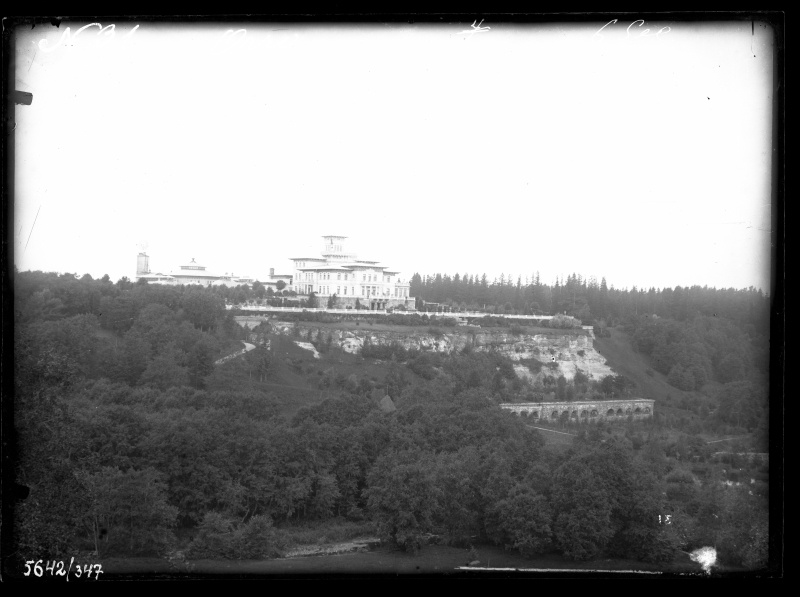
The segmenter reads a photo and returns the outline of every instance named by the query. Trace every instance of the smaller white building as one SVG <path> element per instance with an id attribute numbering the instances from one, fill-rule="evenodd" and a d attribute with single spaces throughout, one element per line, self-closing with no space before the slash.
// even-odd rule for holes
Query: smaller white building
<path id="1" fill-rule="evenodd" d="M 168 274 L 149 272 L 149 256 L 141 252 L 137 259 L 137 269 L 136 280 L 143 279 L 149 283 L 171 285 L 188 285 L 199 284 L 205 286 L 219 285 L 232 286 L 243 284 L 252 284 L 255 280 L 248 276 L 238 276 L 231 274 L 218 275 L 208 271 L 206 266 L 198 264 L 193 257 L 189 263 L 179 266 L 179 269 Z"/>

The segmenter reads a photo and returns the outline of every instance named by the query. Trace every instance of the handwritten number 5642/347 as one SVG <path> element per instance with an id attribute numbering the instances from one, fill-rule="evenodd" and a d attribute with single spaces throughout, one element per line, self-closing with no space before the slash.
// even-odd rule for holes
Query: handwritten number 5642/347
<path id="1" fill-rule="evenodd" d="M 70 558 L 69 567 L 65 572 L 63 561 L 47 561 L 42 568 L 43 560 L 29 560 L 25 562 L 25 570 L 23 574 L 27 577 L 32 574 L 37 577 L 42 578 L 47 572 L 52 576 L 66 576 L 69 581 L 69 573 L 72 569 L 74 558 Z M 96 581 L 103 572 L 101 564 L 86 564 L 82 565 L 78 564 L 75 568 L 74 573 L 76 578 L 80 578 L 84 575 L 88 580 L 94 571 Z"/>

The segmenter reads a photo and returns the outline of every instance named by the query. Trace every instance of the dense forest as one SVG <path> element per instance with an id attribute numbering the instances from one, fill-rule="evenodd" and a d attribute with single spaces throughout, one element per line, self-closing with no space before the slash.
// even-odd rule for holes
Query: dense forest
<path id="1" fill-rule="evenodd" d="M 735 450 L 720 464 L 701 436 L 702 431 L 766 434 L 768 339 L 764 323 L 766 298 L 753 291 L 680 290 L 645 293 L 602 290 L 574 279 L 567 294 L 540 286 L 487 286 L 497 304 L 514 303 L 517 291 L 523 308 L 573 312 L 575 308 L 609 318 L 597 331 L 616 325 L 676 390 L 705 399 L 686 405 L 687 417 L 584 425 L 568 448 L 550 445 L 543 434 L 496 405 L 544 390 L 516 377 L 511 361 L 501 355 L 467 350 L 449 355 L 368 349 L 360 356 L 340 354 L 320 332 L 310 338 L 323 354 L 320 364 L 289 356 L 286 337 L 277 337 L 267 323 L 248 333 L 234 321 L 221 291 L 196 287 L 170 287 L 24 271 L 15 276 L 14 403 L 17 454 L 15 482 L 28 493 L 16 503 L 13 538 L 19 558 L 56 557 L 78 549 L 109 555 L 165 554 L 181 545 L 191 557 L 252 558 L 281 555 L 300 529 L 334 525 L 351 533 L 371 532 L 404 550 L 417 551 L 433 540 L 464 547 L 490 543 L 531 556 L 552 552 L 577 561 L 603 556 L 669 563 L 679 552 L 714 544 L 726 564 L 751 568 L 764 566 L 768 553 L 768 462 L 738 458 Z M 552 381 L 566 399 L 626 391 L 624 375 L 601 380 Z M 281 394 L 291 377 L 315 388 L 313 400 L 298 408 L 287 408 Z M 438 289 L 435 279 L 422 293 L 434 300 L 473 301 L 469 294 L 424 294 Z M 257 343 L 257 349 L 218 366 L 217 360 L 240 349 L 242 339 Z M 455 277 L 449 288 L 476 287 Z M 239 288 L 238 300 L 247 300 L 253 289 Z M 350 362 L 357 373 L 336 372 Z M 396 410 L 379 400 L 390 395 Z"/>

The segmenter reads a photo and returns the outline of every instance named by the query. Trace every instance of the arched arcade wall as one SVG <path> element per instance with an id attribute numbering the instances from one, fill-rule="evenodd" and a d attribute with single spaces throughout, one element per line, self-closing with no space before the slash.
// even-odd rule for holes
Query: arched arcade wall
<path id="1" fill-rule="evenodd" d="M 565 411 L 570 421 L 577 422 L 586 422 L 599 419 L 612 420 L 625 420 L 631 415 L 635 420 L 653 417 L 654 407 L 654 399 L 633 399 L 598 401 L 550 402 L 504 403 L 499 406 L 520 416 L 525 411 L 529 419 L 538 420 L 559 421 Z"/>

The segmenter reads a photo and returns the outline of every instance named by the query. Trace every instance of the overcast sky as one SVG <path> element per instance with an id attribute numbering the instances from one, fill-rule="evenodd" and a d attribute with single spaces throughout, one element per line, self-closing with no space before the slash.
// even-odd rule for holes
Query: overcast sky
<path id="1" fill-rule="evenodd" d="M 573 273 L 605 279 L 618 288 L 687 285 L 769 289 L 773 75 L 773 35 L 762 23 L 688 24 L 660 21 L 607 23 L 613 15 L 591 24 L 515 25 L 485 21 L 480 32 L 468 22 L 439 25 L 160 25 L 145 21 L 117 23 L 115 29 L 90 27 L 75 35 L 82 23 L 18 29 L 16 89 L 34 94 L 32 105 L 16 107 L 15 261 L 18 268 L 134 278 L 137 251 L 146 244 L 152 270 L 166 273 L 193 257 L 216 273 L 232 272 L 265 278 L 270 269 L 291 274 L 289 257 L 318 255 L 324 234 L 346 235 L 360 258 L 375 259 L 409 277 L 415 272 L 527 276 L 538 270 L 544 282 Z"/>

